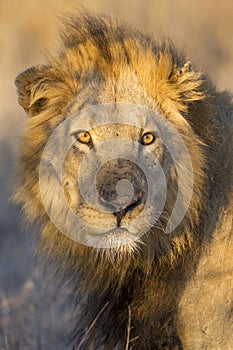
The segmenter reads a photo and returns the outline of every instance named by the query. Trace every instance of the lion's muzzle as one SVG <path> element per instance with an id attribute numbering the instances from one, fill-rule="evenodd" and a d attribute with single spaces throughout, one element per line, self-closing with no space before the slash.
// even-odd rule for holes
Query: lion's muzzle
<path id="1" fill-rule="evenodd" d="M 99 198 L 99 203 L 106 209 L 112 212 L 116 217 L 118 226 L 120 226 L 120 222 L 123 216 L 130 211 L 134 210 L 138 206 L 146 201 L 148 188 L 145 175 L 142 170 L 138 165 L 131 161 L 123 159 L 115 159 L 104 163 L 100 169 L 96 177 L 96 187 Z"/>

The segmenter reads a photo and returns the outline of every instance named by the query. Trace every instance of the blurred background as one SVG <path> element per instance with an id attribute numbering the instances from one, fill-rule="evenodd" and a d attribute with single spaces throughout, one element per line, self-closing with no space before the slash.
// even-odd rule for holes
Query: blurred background
<path id="1" fill-rule="evenodd" d="M 95 11 L 116 13 L 133 23 L 153 33 L 164 34 L 171 37 L 179 48 L 185 48 L 188 59 L 194 62 L 210 75 L 219 90 L 227 89 L 233 91 L 233 0 L 120 0 L 87 0 L 83 1 L 65 0 L 42 0 L 38 1 L 30 0 L 0 0 L 0 46 L 1 50 L 0 61 L 0 173 L 0 350 L 33 350 L 62 350 L 66 348 L 62 341 L 63 335 L 68 333 L 70 325 L 69 310 L 62 305 L 63 295 L 67 293 L 66 287 L 57 289 L 53 280 L 42 275 L 34 260 L 32 240 L 25 234 L 20 234 L 20 213 L 9 201 L 12 185 L 12 174 L 20 135 L 22 134 L 26 119 L 25 113 L 17 103 L 16 90 L 13 83 L 16 75 L 27 67 L 44 62 L 43 53 L 55 51 L 58 46 L 58 39 L 59 29 L 57 16 L 68 12 L 73 14 L 80 5 Z"/>

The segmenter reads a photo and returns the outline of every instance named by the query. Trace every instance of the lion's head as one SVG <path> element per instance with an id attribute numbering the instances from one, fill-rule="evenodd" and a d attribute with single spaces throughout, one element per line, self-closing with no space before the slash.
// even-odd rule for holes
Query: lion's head
<path id="1" fill-rule="evenodd" d="M 58 57 L 50 57 L 47 64 L 33 67 L 19 74 L 16 80 L 20 103 L 29 115 L 26 134 L 22 142 L 20 166 L 21 181 L 16 192 L 15 200 L 22 203 L 27 217 L 31 222 L 40 218 L 43 229 L 42 237 L 49 242 L 53 233 L 64 234 L 63 241 L 75 240 L 75 250 L 82 245 L 95 248 L 97 252 L 127 252 L 140 251 L 147 256 L 168 257 L 172 260 L 195 241 L 194 227 L 199 223 L 199 212 L 203 205 L 202 197 L 205 191 L 204 160 L 204 142 L 210 132 L 207 126 L 209 115 L 205 100 L 205 88 L 201 74 L 193 69 L 190 62 L 186 63 L 182 56 L 177 54 L 172 44 L 166 41 L 157 46 L 150 37 L 138 33 L 115 20 L 103 17 L 92 17 L 91 24 L 87 13 L 68 21 L 62 35 L 63 47 Z M 197 127 L 202 119 L 202 129 Z"/>

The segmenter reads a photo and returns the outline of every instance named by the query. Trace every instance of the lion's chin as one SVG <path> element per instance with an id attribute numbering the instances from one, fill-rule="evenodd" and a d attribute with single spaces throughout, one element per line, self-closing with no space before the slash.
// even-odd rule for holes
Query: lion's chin
<path id="1" fill-rule="evenodd" d="M 99 234 L 95 234 L 93 233 L 86 236 L 86 240 L 85 244 L 89 246 L 91 246 L 98 249 L 111 249 L 115 248 L 119 249 L 121 247 L 131 247 L 136 245 L 139 240 L 139 238 L 137 234 L 130 232 L 127 228 L 119 227 L 115 227 L 117 228 L 112 228 L 109 230 L 100 235 Z"/>

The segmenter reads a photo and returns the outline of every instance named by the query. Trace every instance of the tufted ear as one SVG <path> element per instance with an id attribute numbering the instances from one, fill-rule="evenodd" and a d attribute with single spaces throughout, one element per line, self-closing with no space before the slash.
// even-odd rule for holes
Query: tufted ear
<path id="1" fill-rule="evenodd" d="M 38 114 L 42 111 L 47 108 L 48 103 L 48 99 L 45 93 L 37 93 L 40 91 L 42 92 L 45 82 L 48 81 L 48 73 L 49 67 L 44 65 L 35 66 L 31 67 L 20 73 L 18 75 L 15 80 L 15 84 L 17 88 L 18 96 L 18 100 L 19 104 L 23 107 L 29 116 L 32 117 Z"/>
<path id="2" fill-rule="evenodd" d="M 176 69 L 175 73 L 177 77 L 178 77 L 185 74 L 186 73 L 193 72 L 193 69 L 191 61 L 187 61 L 184 65 L 183 67 Z"/>
<path id="3" fill-rule="evenodd" d="M 190 102 L 193 102 L 203 100 L 205 97 L 205 89 L 203 75 L 202 73 L 194 70 L 190 61 L 188 61 L 181 67 L 176 67 L 172 73 L 170 77 L 170 81 L 175 87 L 183 104 L 186 105 Z"/>

